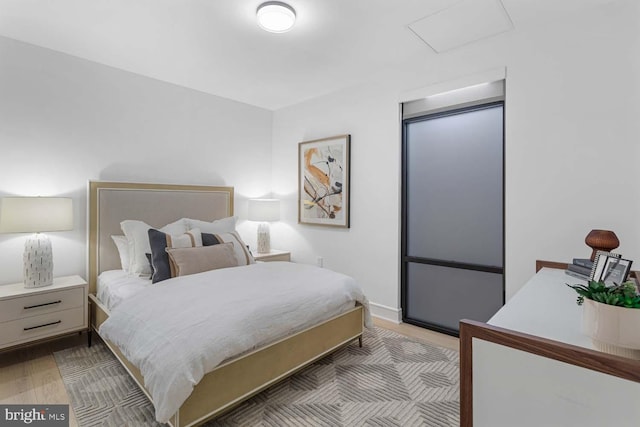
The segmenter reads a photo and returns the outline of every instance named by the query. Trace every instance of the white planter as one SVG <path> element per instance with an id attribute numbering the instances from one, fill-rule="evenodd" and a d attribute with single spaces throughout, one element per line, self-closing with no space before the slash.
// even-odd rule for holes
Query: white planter
<path id="1" fill-rule="evenodd" d="M 604 304 L 585 298 L 583 306 L 583 332 L 591 338 L 596 349 L 608 353 L 640 360 L 640 309 L 634 308 L 626 308 Z"/>

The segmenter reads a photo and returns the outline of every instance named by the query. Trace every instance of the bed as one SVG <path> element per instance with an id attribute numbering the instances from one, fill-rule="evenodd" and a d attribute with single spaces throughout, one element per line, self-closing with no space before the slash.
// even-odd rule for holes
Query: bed
<path id="1" fill-rule="evenodd" d="M 111 309 L 129 294 L 139 299 L 144 292 L 145 283 L 122 286 L 120 292 L 108 297 L 101 291 L 102 301 L 98 296 L 98 278 L 101 273 L 114 271 L 110 280 L 117 283 L 120 266 L 118 251 L 109 236 L 120 234 L 120 221 L 136 218 L 157 227 L 183 217 L 194 218 L 210 221 L 233 216 L 233 187 L 221 187 L 99 182 L 89 182 L 89 274 L 91 327 L 96 333 L 111 316 Z M 365 316 L 364 306 L 356 304 L 345 311 L 318 322 L 237 356 L 228 358 L 204 375 L 188 397 L 167 421 L 174 427 L 197 425 L 222 414 L 257 393 L 337 349 L 355 340 L 361 342 Z M 101 338 L 153 403 L 152 395 L 146 387 L 141 371 L 125 357 L 122 350 L 111 341 Z M 252 268 L 239 267 L 251 275 L 270 267 L 253 264 Z M 289 265 L 290 269 L 303 268 Z"/>

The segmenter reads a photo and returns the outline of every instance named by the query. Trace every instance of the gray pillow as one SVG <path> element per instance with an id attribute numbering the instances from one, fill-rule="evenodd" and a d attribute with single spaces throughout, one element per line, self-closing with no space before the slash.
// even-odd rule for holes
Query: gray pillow
<path id="1" fill-rule="evenodd" d="M 167 248 L 166 250 L 176 276 L 183 276 L 218 269 L 238 266 L 238 261 L 235 252 L 233 243 L 229 242 L 211 246 L 196 247 L 190 248 Z"/>

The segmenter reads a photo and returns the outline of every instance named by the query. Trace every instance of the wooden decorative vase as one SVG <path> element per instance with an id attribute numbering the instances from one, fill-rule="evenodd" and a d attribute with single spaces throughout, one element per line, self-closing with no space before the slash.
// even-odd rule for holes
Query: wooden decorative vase
<path id="1" fill-rule="evenodd" d="M 598 250 L 609 252 L 616 248 L 620 245 L 619 239 L 613 231 L 607 230 L 602 230 L 594 229 L 589 232 L 585 239 L 585 243 L 592 249 L 592 253 L 590 258 L 592 262 L 593 261 Z"/>

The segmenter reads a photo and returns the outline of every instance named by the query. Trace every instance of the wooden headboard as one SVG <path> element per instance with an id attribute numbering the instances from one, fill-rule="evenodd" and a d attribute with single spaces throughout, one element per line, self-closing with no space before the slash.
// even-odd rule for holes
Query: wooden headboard
<path id="1" fill-rule="evenodd" d="M 180 218 L 190 218 L 211 221 L 233 215 L 234 197 L 233 187 L 112 182 L 90 181 L 88 186 L 89 214 L 88 227 L 89 245 L 88 267 L 90 292 L 95 294 L 98 275 L 103 271 L 121 268 L 117 249 L 111 238 L 112 235 L 123 235 L 119 223 L 125 220 L 141 220 L 153 227 L 161 227 Z"/>

